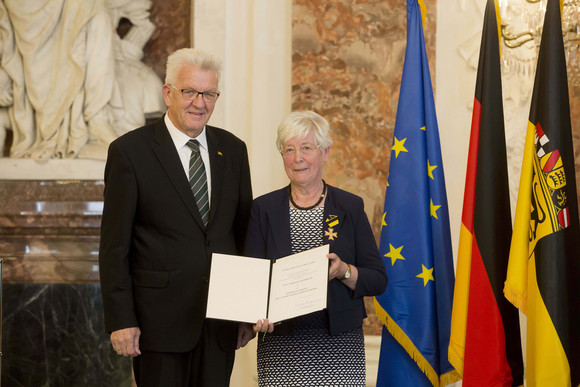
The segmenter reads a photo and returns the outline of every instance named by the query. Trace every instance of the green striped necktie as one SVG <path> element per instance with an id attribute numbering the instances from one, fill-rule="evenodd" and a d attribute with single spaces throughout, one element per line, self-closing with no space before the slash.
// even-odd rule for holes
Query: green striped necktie
<path id="1" fill-rule="evenodd" d="M 189 183 L 195 198 L 204 226 L 207 227 L 209 218 L 209 200 L 208 193 L 207 178 L 204 164 L 200 154 L 199 143 L 197 140 L 191 139 L 186 144 L 192 151 L 190 156 L 189 167 Z"/>

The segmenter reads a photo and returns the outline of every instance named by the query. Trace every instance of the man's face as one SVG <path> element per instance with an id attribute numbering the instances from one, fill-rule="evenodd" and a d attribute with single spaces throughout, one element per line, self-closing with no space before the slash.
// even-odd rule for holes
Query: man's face
<path id="1" fill-rule="evenodd" d="M 185 65 L 179 70 L 175 86 L 166 84 L 163 87 L 163 94 L 164 100 L 168 108 L 168 116 L 175 127 L 190 137 L 194 138 L 199 135 L 209 120 L 214 109 L 216 101 L 210 102 L 206 102 L 201 94 L 192 100 L 188 100 L 184 99 L 180 90 L 183 89 L 191 89 L 200 92 L 204 92 L 209 91 L 214 92 L 218 92 L 218 77 L 217 72 L 213 71 L 203 70 L 197 67 L 190 65 Z"/>

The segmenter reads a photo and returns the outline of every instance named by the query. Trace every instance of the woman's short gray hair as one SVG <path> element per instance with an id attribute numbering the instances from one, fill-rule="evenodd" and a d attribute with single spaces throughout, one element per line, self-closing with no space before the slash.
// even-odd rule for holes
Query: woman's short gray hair
<path id="1" fill-rule="evenodd" d="M 276 144 L 279 151 L 283 153 L 284 144 L 292 138 L 304 139 L 311 131 L 314 134 L 316 145 L 323 149 L 329 148 L 334 143 L 330 135 L 330 127 L 326 119 L 320 115 L 312 111 L 297 111 L 291 113 L 284 118 L 278 127 Z"/>
<path id="2" fill-rule="evenodd" d="M 197 67 L 202 70 L 209 71 L 216 71 L 218 78 L 218 85 L 222 66 L 220 61 L 216 56 L 201 50 L 193 48 L 182 48 L 169 55 L 166 65 L 166 74 L 165 83 L 169 85 L 175 85 L 179 71 L 185 65 L 191 65 Z"/>

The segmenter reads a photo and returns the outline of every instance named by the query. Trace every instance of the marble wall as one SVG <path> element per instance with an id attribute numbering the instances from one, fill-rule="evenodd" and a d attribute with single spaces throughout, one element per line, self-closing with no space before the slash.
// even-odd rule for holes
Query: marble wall
<path id="1" fill-rule="evenodd" d="M 11 284 L 4 285 L 3 292 L 4 315 L 3 330 L 2 386 L 112 386 L 127 387 L 131 386 L 131 360 L 118 357 L 111 349 L 107 336 L 104 332 L 99 284 Z"/>
<path id="2" fill-rule="evenodd" d="M 325 180 L 329 183 L 352 192 L 362 197 L 378 244 L 390 156 L 406 42 L 406 2 L 375 0 L 294 0 L 293 13 L 292 110 L 313 110 L 324 116 L 331 125 L 334 142 L 324 173 Z M 426 44 L 432 72 L 435 64 L 434 39 L 436 1 L 430 0 L 425 2 L 429 10 L 426 21 Z M 368 318 L 365 322 L 365 334 L 380 334 L 382 326 L 374 314 L 371 299 L 366 299 Z"/>
<path id="3" fill-rule="evenodd" d="M 572 131 L 574 150 L 574 155 L 576 175 L 576 181 L 578 200 L 578 205 L 580 210 L 580 85 L 576 85 L 574 86 L 570 85 L 570 91 L 569 89 L 570 99 L 570 105 L 572 125 Z"/>
<path id="4" fill-rule="evenodd" d="M 28 181 L 2 180 L 0 186 L 0 255 L 2 263 L 2 386 L 49 386 L 98 385 L 131 386 L 131 360 L 118 357 L 112 350 L 104 326 L 98 274 L 98 250 L 102 202 L 103 181 L 65 180 Z"/>
<path id="5" fill-rule="evenodd" d="M 151 21 L 156 25 L 156 30 L 144 49 L 145 54 L 142 61 L 154 70 L 164 81 L 165 77 L 165 67 L 167 55 L 179 48 L 187 47 L 191 47 L 191 5 L 192 1 L 188 0 L 173 0 L 169 2 L 162 0 L 153 0 L 151 10 Z"/>

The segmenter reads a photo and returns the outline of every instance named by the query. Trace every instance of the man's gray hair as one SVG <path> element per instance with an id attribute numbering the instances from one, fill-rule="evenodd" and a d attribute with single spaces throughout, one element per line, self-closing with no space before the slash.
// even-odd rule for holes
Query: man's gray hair
<path id="1" fill-rule="evenodd" d="M 191 65 L 206 71 L 216 71 L 218 78 L 218 85 L 220 77 L 222 66 L 221 62 L 216 56 L 201 50 L 193 48 L 182 48 L 169 55 L 166 65 L 166 74 L 165 83 L 169 85 L 175 85 L 179 71 L 185 65 Z"/>

